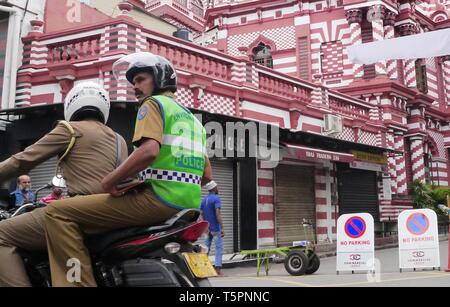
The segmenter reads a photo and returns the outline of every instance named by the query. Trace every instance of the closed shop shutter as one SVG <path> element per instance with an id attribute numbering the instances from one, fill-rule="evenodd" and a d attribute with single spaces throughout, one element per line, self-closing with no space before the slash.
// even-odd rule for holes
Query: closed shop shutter
<path id="1" fill-rule="evenodd" d="M 314 177 L 314 167 L 286 165 L 279 165 L 275 172 L 275 196 L 276 236 L 277 246 L 291 246 L 293 241 L 305 240 L 308 239 L 303 227 L 303 218 L 315 222 L 316 211 L 315 200 Z"/>
<path id="2" fill-rule="evenodd" d="M 221 201 L 221 212 L 223 220 L 225 233 L 224 242 L 224 254 L 234 253 L 234 245 L 233 236 L 234 231 L 233 227 L 234 225 L 233 208 L 234 200 L 233 193 L 234 195 L 233 184 L 233 173 L 234 165 L 232 161 L 224 161 L 212 160 L 211 163 L 213 171 L 213 179 L 217 182 L 219 190 L 219 194 Z M 207 191 L 203 189 L 202 192 L 202 198 L 208 195 Z M 212 246 L 211 254 L 214 254 L 215 250 L 214 243 Z"/>
<path id="3" fill-rule="evenodd" d="M 340 215 L 354 213 L 368 213 L 372 215 L 375 221 L 379 221 L 379 210 L 377 188 L 376 172 L 343 167 L 339 167 L 338 172 L 339 194 L 339 211 Z"/>
<path id="4" fill-rule="evenodd" d="M 32 190 L 34 191 L 42 187 L 51 182 L 52 179 L 55 174 L 57 160 L 56 156 L 44 162 L 36 167 L 32 170 L 31 170 L 29 174 L 31 178 L 32 184 Z M 51 192 L 48 188 L 39 192 L 38 199 L 49 194 Z"/>

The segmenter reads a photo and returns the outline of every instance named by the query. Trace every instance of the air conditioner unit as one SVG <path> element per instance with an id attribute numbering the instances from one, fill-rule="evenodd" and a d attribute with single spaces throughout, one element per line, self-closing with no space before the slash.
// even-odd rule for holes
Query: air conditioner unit
<path id="1" fill-rule="evenodd" d="M 327 134 L 338 134 L 342 132 L 343 127 L 342 122 L 342 118 L 339 116 L 334 115 L 330 114 L 326 114 L 324 118 L 324 133 Z"/>

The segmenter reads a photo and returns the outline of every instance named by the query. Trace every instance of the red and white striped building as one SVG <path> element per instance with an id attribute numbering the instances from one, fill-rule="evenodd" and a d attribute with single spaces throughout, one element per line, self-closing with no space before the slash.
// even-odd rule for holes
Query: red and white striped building
<path id="1" fill-rule="evenodd" d="M 373 213 L 378 223 L 395 222 L 399 212 L 412 206 L 407 199 L 408 185 L 414 180 L 427 181 L 436 185 L 448 186 L 450 134 L 449 116 L 450 90 L 450 57 L 401 61 L 394 60 L 368 65 L 351 64 L 345 47 L 359 44 L 448 27 L 449 7 L 439 1 L 418 4 L 410 0 L 321 0 L 289 1 L 285 0 L 229 1 L 168 0 L 124 1 L 117 8 L 123 12 L 113 18 L 85 5 L 81 6 L 82 17 L 78 23 L 52 19 L 51 12 L 66 16 L 67 8 L 57 0 L 47 0 L 46 14 L 33 23 L 33 28 L 23 39 L 23 60 L 18 72 L 15 108 L 60 103 L 72 86 L 81 80 L 92 80 L 103 83 L 115 101 L 133 101 L 133 92 L 124 80 L 115 80 L 111 73 L 112 62 L 124 54 L 139 51 L 150 51 L 166 57 L 177 67 L 179 78 L 178 101 L 189 107 L 212 114 L 218 114 L 260 122 L 274 123 L 289 134 L 306 132 L 303 137 L 288 138 L 282 148 L 280 165 L 273 169 L 263 161 L 257 161 L 255 168 L 256 194 L 254 216 L 247 216 L 237 209 L 229 208 L 233 219 L 234 249 L 246 238 L 239 229 L 248 220 L 255 228 L 257 247 L 287 244 L 303 238 L 300 218 L 314 219 L 318 241 L 334 241 L 336 233 L 336 220 L 339 215 L 353 210 Z M 133 8 L 159 17 L 172 25 L 191 29 L 195 42 L 164 35 L 144 26 L 133 18 Z M 307 145 L 300 140 L 326 135 L 326 123 L 328 115 L 338 115 L 342 121 L 342 131 L 323 138 L 330 141 L 326 147 L 311 143 Z M 333 144 L 346 144 L 348 151 L 331 150 Z M 230 206 L 246 206 L 235 200 Z M 382 152 L 389 153 L 387 159 L 380 156 Z"/>

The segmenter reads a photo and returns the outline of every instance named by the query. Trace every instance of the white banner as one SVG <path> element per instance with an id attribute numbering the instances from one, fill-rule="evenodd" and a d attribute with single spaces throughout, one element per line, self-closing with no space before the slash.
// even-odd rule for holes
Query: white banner
<path id="1" fill-rule="evenodd" d="M 359 213 L 357 214 L 346 214 L 339 217 L 337 229 L 337 271 L 375 271 L 375 263 L 374 220 L 370 214 L 366 213 Z"/>
<path id="2" fill-rule="evenodd" d="M 389 39 L 368 43 L 351 46 L 347 47 L 348 56 L 350 61 L 357 64 L 372 64 L 377 62 L 386 60 L 431 58 L 450 54 L 450 28 L 433 31 L 424 33 Z"/>
<path id="3" fill-rule="evenodd" d="M 399 244 L 399 258 L 400 269 L 429 268 L 440 268 L 439 240 L 438 233 L 437 216 L 435 212 L 429 209 L 421 209 L 419 210 L 405 210 L 399 215 L 398 222 Z"/>

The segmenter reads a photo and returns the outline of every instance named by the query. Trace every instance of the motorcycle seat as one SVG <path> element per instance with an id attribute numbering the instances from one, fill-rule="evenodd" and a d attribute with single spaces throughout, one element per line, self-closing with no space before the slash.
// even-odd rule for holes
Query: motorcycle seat
<path id="1" fill-rule="evenodd" d="M 200 210 L 188 209 L 179 212 L 164 223 L 160 225 L 153 226 L 139 227 L 125 228 L 99 234 L 85 236 L 85 243 L 88 249 L 93 255 L 101 252 L 113 244 L 126 240 L 133 240 L 133 239 L 154 233 L 167 230 L 174 227 L 194 222 L 200 217 Z"/>

